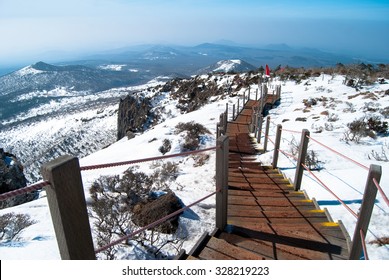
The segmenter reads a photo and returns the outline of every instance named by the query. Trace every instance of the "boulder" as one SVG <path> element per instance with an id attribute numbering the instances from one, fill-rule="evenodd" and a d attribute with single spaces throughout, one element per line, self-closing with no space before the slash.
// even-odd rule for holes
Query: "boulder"
<path id="1" fill-rule="evenodd" d="M 133 212 L 132 220 L 137 226 L 143 227 L 148 225 L 178 210 L 182 208 L 179 198 L 172 192 L 170 192 L 157 198 L 135 206 Z M 179 214 L 158 226 L 153 229 L 163 233 L 170 234 L 175 233 L 178 227 L 178 222 Z"/>
<path id="2" fill-rule="evenodd" d="M 10 153 L 6 152 L 0 147 L 0 193 L 4 193 L 12 191 L 18 189 L 26 187 L 27 181 L 23 172 L 23 166 L 18 160 L 16 156 Z M 10 207 L 24 203 L 33 200 L 37 198 L 38 194 L 37 192 L 32 192 L 25 194 L 19 195 L 9 199 L 0 202 L 0 209 Z"/>
<path id="3" fill-rule="evenodd" d="M 129 95 L 123 99 L 120 99 L 118 115 L 117 138 L 119 140 L 125 136 L 132 138 L 134 137 L 134 133 L 138 132 L 142 132 L 148 127 L 151 122 L 153 118 L 151 111 L 152 107 L 150 101 L 146 98 L 136 98 L 130 95 Z"/>

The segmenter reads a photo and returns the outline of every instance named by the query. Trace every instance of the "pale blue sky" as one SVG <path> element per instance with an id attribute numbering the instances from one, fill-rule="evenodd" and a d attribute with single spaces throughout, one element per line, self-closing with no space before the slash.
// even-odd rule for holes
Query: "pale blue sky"
<path id="1" fill-rule="evenodd" d="M 200 0 L 26 0 L 0 0 L 0 65 L 25 60 L 38 60 L 41 54 L 50 51 L 79 52 L 90 52 L 145 43 L 167 43 L 189 45 L 194 45 L 206 42 L 213 42 L 224 39 L 243 44 L 260 45 L 284 43 L 294 46 L 316 47 L 321 49 L 371 57 L 389 58 L 389 1 L 343 0 L 310 1 L 298 0 L 289 1 L 283 0 L 244 0 L 234 1 L 216 0 L 210 1 Z"/>

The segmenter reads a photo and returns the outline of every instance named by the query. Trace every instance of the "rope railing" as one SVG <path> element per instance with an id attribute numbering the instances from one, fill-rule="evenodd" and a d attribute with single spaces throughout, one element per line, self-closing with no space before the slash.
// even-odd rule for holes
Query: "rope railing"
<path id="1" fill-rule="evenodd" d="M 389 206 L 389 200 L 388 198 L 379 184 L 375 178 L 373 178 L 373 182 L 376 187 L 380 193 L 384 200 L 387 205 Z"/>
<path id="2" fill-rule="evenodd" d="M 0 201 L 3 201 L 12 198 L 16 196 L 21 195 L 35 191 L 40 190 L 44 187 L 47 186 L 51 185 L 50 184 L 48 181 L 44 181 L 42 182 L 27 186 L 23 188 L 18 189 L 1 194 L 0 195 Z"/>
<path id="3" fill-rule="evenodd" d="M 366 244 L 365 235 L 362 229 L 360 229 L 359 232 L 361 239 L 362 246 L 364 257 L 365 260 L 369 260 L 368 255 Z"/>
<path id="4" fill-rule="evenodd" d="M 299 159 L 295 156 L 280 149 L 278 149 L 278 151 L 285 155 L 287 157 L 288 157 L 292 158 L 296 161 Z"/>
<path id="5" fill-rule="evenodd" d="M 286 129 L 282 128 L 282 131 L 288 132 L 296 134 L 301 134 L 301 131 L 298 131 Z"/>
<path id="6" fill-rule="evenodd" d="M 307 138 L 313 141 L 327 149 L 344 158 L 352 162 L 357 165 L 366 170 L 369 170 L 369 167 L 366 166 L 347 156 L 335 150 L 327 145 L 324 144 L 313 138 L 309 136 L 307 136 Z"/>
<path id="7" fill-rule="evenodd" d="M 331 194 L 349 211 L 354 217 L 358 219 L 358 215 L 338 196 L 317 176 L 304 164 L 302 164 L 302 165 L 306 171 L 307 170 L 320 184 Z"/>
<path id="8" fill-rule="evenodd" d="M 134 160 L 118 162 L 114 163 L 99 164 L 95 165 L 84 166 L 80 167 L 81 171 L 85 171 L 90 170 L 107 168 L 134 164 L 147 162 L 151 161 L 160 160 L 177 157 L 190 155 L 195 154 L 216 150 L 218 148 L 215 146 L 213 147 L 207 148 L 199 150 L 185 152 L 174 154 L 160 156 Z"/>
<path id="9" fill-rule="evenodd" d="M 205 200 L 219 192 L 221 191 L 219 190 L 214 191 L 216 192 L 211 193 L 204 197 L 168 215 L 146 226 L 139 229 L 112 242 L 102 247 L 95 250 L 96 255 L 97 254 L 123 242 L 127 240 L 132 238 L 138 234 L 155 227 L 176 216 L 187 210 L 197 204 Z"/>

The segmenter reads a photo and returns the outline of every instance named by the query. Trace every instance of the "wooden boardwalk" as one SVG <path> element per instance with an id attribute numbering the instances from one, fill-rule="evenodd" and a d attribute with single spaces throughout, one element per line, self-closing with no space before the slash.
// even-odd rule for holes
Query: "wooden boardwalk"
<path id="1" fill-rule="evenodd" d="M 290 182 L 277 170 L 260 164 L 255 157 L 261 152 L 255 140 L 249 134 L 249 124 L 251 123 L 252 107 L 257 105 L 256 101 L 248 101 L 236 120 L 228 123 L 227 132 L 230 141 L 229 154 L 228 197 L 228 219 L 226 229 L 216 229 L 210 233 L 205 233 L 194 248 L 186 255 L 180 258 L 207 260 L 250 259 L 276 259 L 286 260 L 313 259 L 317 260 L 334 259 L 348 259 L 348 236 L 340 223 L 334 223 L 326 211 L 320 209 L 317 204 L 301 191 L 295 191 Z"/>

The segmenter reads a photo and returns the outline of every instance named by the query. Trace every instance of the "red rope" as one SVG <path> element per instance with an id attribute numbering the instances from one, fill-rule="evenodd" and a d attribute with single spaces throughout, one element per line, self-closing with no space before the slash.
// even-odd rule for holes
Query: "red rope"
<path id="1" fill-rule="evenodd" d="M 384 200 L 389 207 L 389 200 L 388 198 L 381 187 L 380 186 L 376 179 L 374 178 L 373 177 L 373 182 L 377 188 Z"/>
<path id="2" fill-rule="evenodd" d="M 122 237 L 115 241 L 100 248 L 96 250 L 95 251 L 96 254 L 101 252 L 124 241 L 133 237 L 138 234 L 156 226 L 157 226 L 170 219 L 183 212 L 193 206 L 216 194 L 216 193 L 220 191 L 221 190 L 218 190 L 214 192 L 178 210 L 152 223 L 133 232 L 127 235 Z"/>
<path id="3" fill-rule="evenodd" d="M 277 150 L 285 155 L 285 156 L 290 157 L 297 161 L 298 161 L 298 158 L 293 155 L 286 152 L 280 149 Z"/>
<path id="4" fill-rule="evenodd" d="M 44 187 L 49 185 L 51 184 L 47 181 L 43 181 L 45 182 L 38 183 L 22 188 L 18 189 L 8 192 L 1 194 L 0 195 L 0 201 L 3 201 L 11 198 L 16 196 L 31 192 L 42 189 Z"/>
<path id="5" fill-rule="evenodd" d="M 275 145 L 275 142 L 273 140 L 272 141 L 270 137 L 265 135 L 265 136 L 268 140 L 269 141 L 274 145 Z"/>
<path id="6" fill-rule="evenodd" d="M 364 233 L 363 232 L 361 228 L 360 230 L 360 234 L 362 246 L 363 251 L 364 255 L 364 259 L 367 260 L 369 260 L 366 246 L 365 237 Z"/>
<path id="7" fill-rule="evenodd" d="M 340 156 L 350 161 L 363 168 L 367 170 L 370 168 L 360 163 L 355 160 L 354 160 L 349 157 L 344 155 L 337 151 L 322 143 L 318 141 L 307 135 L 308 138 L 313 141 L 326 148 Z"/>
<path id="8" fill-rule="evenodd" d="M 161 156 L 142 159 L 126 161 L 113 163 L 102 164 L 96 165 L 84 166 L 80 167 L 80 170 L 83 171 L 97 169 L 113 167 L 125 165 L 129 165 L 134 164 L 151 161 L 164 159 L 182 156 L 185 156 L 193 154 L 201 153 L 209 151 L 215 150 L 218 148 L 216 147 L 210 147 L 212 148 L 208 148 L 200 150 L 191 151 L 168 155 Z"/>
<path id="9" fill-rule="evenodd" d="M 303 132 L 299 131 L 291 130 L 282 128 L 282 131 L 293 133 L 300 134 Z"/>
<path id="10" fill-rule="evenodd" d="M 354 217 L 358 219 L 358 215 L 349 207 L 344 203 L 342 199 L 341 199 L 325 184 L 304 164 L 302 164 L 303 167 L 313 176 L 314 176 L 317 181 L 329 192 L 347 209 Z"/>

